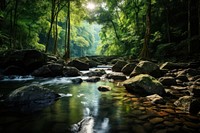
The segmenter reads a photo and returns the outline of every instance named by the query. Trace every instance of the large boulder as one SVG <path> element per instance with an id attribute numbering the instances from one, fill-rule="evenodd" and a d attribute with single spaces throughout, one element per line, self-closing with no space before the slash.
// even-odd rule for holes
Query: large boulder
<path id="1" fill-rule="evenodd" d="M 134 69 L 136 67 L 136 63 L 129 63 L 127 64 L 123 67 L 121 71 L 126 75 L 130 75 L 131 73 Z"/>
<path id="2" fill-rule="evenodd" d="M 74 67 L 64 67 L 63 70 L 63 76 L 68 77 L 72 77 L 81 76 L 81 72 L 76 68 Z"/>
<path id="3" fill-rule="evenodd" d="M 177 83 L 175 78 L 170 76 L 166 76 L 168 77 L 163 77 L 159 78 L 159 80 L 163 85 L 167 86 L 176 85 Z"/>
<path id="4" fill-rule="evenodd" d="M 46 88 L 40 87 L 42 86 L 34 85 L 30 85 L 28 86 L 24 86 L 17 89 L 10 93 L 5 101 L 5 102 L 9 108 L 10 106 L 13 110 L 17 111 L 28 112 L 36 111 L 48 106 L 52 104 L 58 99 L 59 95 L 53 91 Z"/>
<path id="5" fill-rule="evenodd" d="M 36 50 L 16 50 L 18 51 L 7 52 L 4 56 L 4 60 L 2 64 L 2 67 L 5 68 L 9 66 L 16 66 L 20 67 L 25 70 L 27 74 L 31 73 L 34 70 L 42 66 L 46 63 L 47 59 L 47 56 L 44 54 Z"/>
<path id="6" fill-rule="evenodd" d="M 117 72 L 121 72 L 121 69 L 128 63 L 125 61 L 120 60 L 116 62 L 112 68 L 112 71 Z"/>
<path id="7" fill-rule="evenodd" d="M 155 63 L 148 61 L 140 61 L 134 69 L 132 73 L 130 74 L 130 78 L 131 77 L 141 74 L 148 74 L 154 77 L 160 77 L 162 72 L 161 71 L 158 66 L 158 65 L 155 64 Z"/>
<path id="8" fill-rule="evenodd" d="M 142 74 L 138 75 L 127 80 L 123 82 L 124 87 L 125 85 L 126 90 L 132 93 L 138 94 L 141 95 L 148 95 L 157 94 L 161 96 L 162 96 L 166 93 L 165 92 L 163 85 L 157 80 L 153 77 L 147 74 Z"/>
<path id="9" fill-rule="evenodd" d="M 26 75 L 27 73 L 24 69 L 18 66 L 10 65 L 12 66 L 8 66 L 8 67 L 4 69 L 2 73 L 5 75 Z"/>
<path id="10" fill-rule="evenodd" d="M 166 69 L 170 70 L 175 69 L 182 69 L 187 68 L 189 64 L 187 63 L 176 63 L 170 62 L 166 62 L 160 66 L 160 69 Z"/>
<path id="11" fill-rule="evenodd" d="M 36 70 L 34 72 L 33 70 L 32 76 L 39 77 L 52 77 L 61 76 L 63 75 L 62 71 L 63 73 L 63 66 L 59 64 L 55 63 L 51 63 L 53 64 L 44 65 Z"/>
<path id="12" fill-rule="evenodd" d="M 89 71 L 89 72 L 84 74 L 84 76 L 90 76 L 88 77 L 97 76 L 101 76 L 107 73 L 105 71 L 104 69 L 97 69 L 93 71 Z"/>
<path id="13" fill-rule="evenodd" d="M 89 64 L 83 62 L 77 59 L 73 60 L 68 63 L 68 66 L 75 67 L 79 70 L 89 70 Z"/>

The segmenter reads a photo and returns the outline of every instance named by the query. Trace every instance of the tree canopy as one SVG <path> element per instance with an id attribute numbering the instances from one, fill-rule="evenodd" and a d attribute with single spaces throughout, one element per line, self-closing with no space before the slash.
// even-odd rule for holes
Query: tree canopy
<path id="1" fill-rule="evenodd" d="M 67 49 L 70 49 L 70 53 L 72 57 L 91 55 L 99 54 L 110 55 L 130 55 L 134 57 L 139 57 L 143 58 L 169 56 L 169 54 L 176 54 L 168 51 L 175 51 L 180 48 L 186 54 L 196 53 L 199 49 L 198 42 L 199 44 L 200 26 L 200 2 L 197 0 L 178 0 L 176 1 L 170 0 L 95 0 L 91 1 L 87 0 L 42 0 L 34 0 L 30 1 L 26 0 L 0 0 L 0 51 L 3 51 L 11 49 L 35 49 L 62 56 L 66 53 Z M 93 8 L 89 9 L 87 4 L 90 2 L 94 3 Z M 70 46 L 67 47 L 67 38 Z"/>

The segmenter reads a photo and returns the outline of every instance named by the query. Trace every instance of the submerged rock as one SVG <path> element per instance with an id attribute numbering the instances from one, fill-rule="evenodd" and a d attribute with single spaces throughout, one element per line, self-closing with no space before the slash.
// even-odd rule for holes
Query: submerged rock
<path id="1" fill-rule="evenodd" d="M 98 90 L 103 92 L 110 91 L 111 91 L 111 87 L 107 86 L 102 86 L 104 85 L 100 86 L 99 85 Z"/>
<path id="2" fill-rule="evenodd" d="M 31 112 L 37 111 L 43 109 L 43 108 L 48 106 L 52 104 L 58 99 L 59 95 L 53 91 L 46 88 L 40 87 L 42 86 L 34 85 L 30 85 L 28 86 L 24 86 L 19 88 L 15 90 L 9 94 L 5 101 L 6 105 L 6 106 L 11 107 L 14 111 Z"/>
<path id="3" fill-rule="evenodd" d="M 94 77 L 90 77 L 84 81 L 91 82 L 96 82 L 100 81 L 100 77 L 96 76 L 92 76 Z"/>
<path id="4" fill-rule="evenodd" d="M 161 96 L 165 94 L 165 91 L 163 85 L 157 80 L 153 77 L 147 74 L 141 74 L 139 75 L 138 75 L 127 80 L 123 82 L 123 84 L 125 87 L 127 91 L 137 94 L 142 95 L 149 95 L 156 94 L 161 95 Z"/>

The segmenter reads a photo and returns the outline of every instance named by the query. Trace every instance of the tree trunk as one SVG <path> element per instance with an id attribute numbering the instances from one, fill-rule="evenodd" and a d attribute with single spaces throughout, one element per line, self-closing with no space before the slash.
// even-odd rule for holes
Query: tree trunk
<path id="1" fill-rule="evenodd" d="M 12 33 L 13 29 L 13 10 L 11 10 L 10 13 L 10 41 L 9 39 L 10 43 L 9 41 L 10 45 L 10 48 L 13 49 L 14 48 L 12 40 L 13 40 L 12 35 L 13 37 L 13 31 Z"/>
<path id="2" fill-rule="evenodd" d="M 188 0 L 188 54 L 190 54 L 191 50 L 190 44 L 191 46 L 191 39 L 190 41 L 191 37 L 191 0 Z"/>
<path id="3" fill-rule="evenodd" d="M 13 25 L 13 32 L 12 30 L 13 34 L 13 47 L 16 48 L 16 39 L 17 25 L 17 15 L 18 5 L 19 1 L 17 0 L 15 2 L 14 12 Z"/>
<path id="4" fill-rule="evenodd" d="M 163 5 L 165 10 L 166 20 L 166 28 L 168 43 L 172 42 L 171 41 L 171 39 L 170 28 L 169 15 L 169 5 L 168 7 L 169 0 L 162 0 Z"/>
<path id="5" fill-rule="evenodd" d="M 49 41 L 52 29 L 55 17 L 55 0 L 52 0 L 52 4 L 51 17 L 51 21 L 49 30 L 47 34 L 47 39 L 45 51 L 46 53 L 48 51 L 49 43 Z"/>
<path id="6" fill-rule="evenodd" d="M 58 13 L 57 11 L 55 18 L 56 18 L 55 22 L 54 26 L 55 24 L 55 28 L 54 39 L 54 55 L 58 54 L 57 53 L 58 39 Z"/>
<path id="7" fill-rule="evenodd" d="M 113 21 L 111 20 L 112 25 L 114 29 L 115 35 L 118 40 L 119 42 L 120 40 L 119 35 L 118 35 L 116 27 Z"/>
<path id="8" fill-rule="evenodd" d="M 198 5 L 198 27 L 199 29 L 198 28 L 199 35 L 200 37 L 200 0 L 199 0 Z"/>
<path id="9" fill-rule="evenodd" d="M 0 3 L 0 10 L 4 11 L 6 6 L 6 0 L 1 0 Z"/>
<path id="10" fill-rule="evenodd" d="M 68 31 L 67 42 L 67 49 L 66 58 L 69 59 L 70 59 L 70 27 L 71 29 L 70 22 L 70 0 L 68 2 L 68 20 L 67 18 L 68 22 L 68 26 L 66 27 L 68 27 Z"/>
<path id="11" fill-rule="evenodd" d="M 66 22 L 65 35 L 65 54 L 67 53 L 67 35 L 68 31 L 67 33 L 68 27 L 68 18 L 66 16 Z M 65 55 L 64 55 L 64 56 L 65 56 Z"/>
<path id="12" fill-rule="evenodd" d="M 140 54 L 140 57 L 143 59 L 147 59 L 151 58 L 149 56 L 149 51 L 148 46 L 150 41 L 151 27 L 151 0 L 147 0 L 147 5 L 146 20 L 146 30 L 145 35 L 144 42 L 142 50 Z"/>

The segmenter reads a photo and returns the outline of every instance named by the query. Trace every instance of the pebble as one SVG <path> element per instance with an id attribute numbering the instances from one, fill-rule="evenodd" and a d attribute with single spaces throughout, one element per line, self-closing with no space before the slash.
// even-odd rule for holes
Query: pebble
<path id="1" fill-rule="evenodd" d="M 193 128 L 197 129 L 195 128 L 199 128 L 199 124 L 194 123 L 190 122 L 189 122 L 185 121 L 187 122 L 182 123 L 188 127 Z"/>
<path id="2" fill-rule="evenodd" d="M 163 124 L 169 127 L 175 126 L 174 125 L 174 123 L 169 121 L 164 121 Z"/>
<path id="3" fill-rule="evenodd" d="M 155 117 L 157 118 L 153 118 L 149 120 L 151 122 L 149 123 L 156 124 L 163 122 L 165 120 L 163 118 Z"/>
<path id="4" fill-rule="evenodd" d="M 174 114 L 176 112 L 172 109 L 163 109 L 161 110 L 171 114 Z"/>

